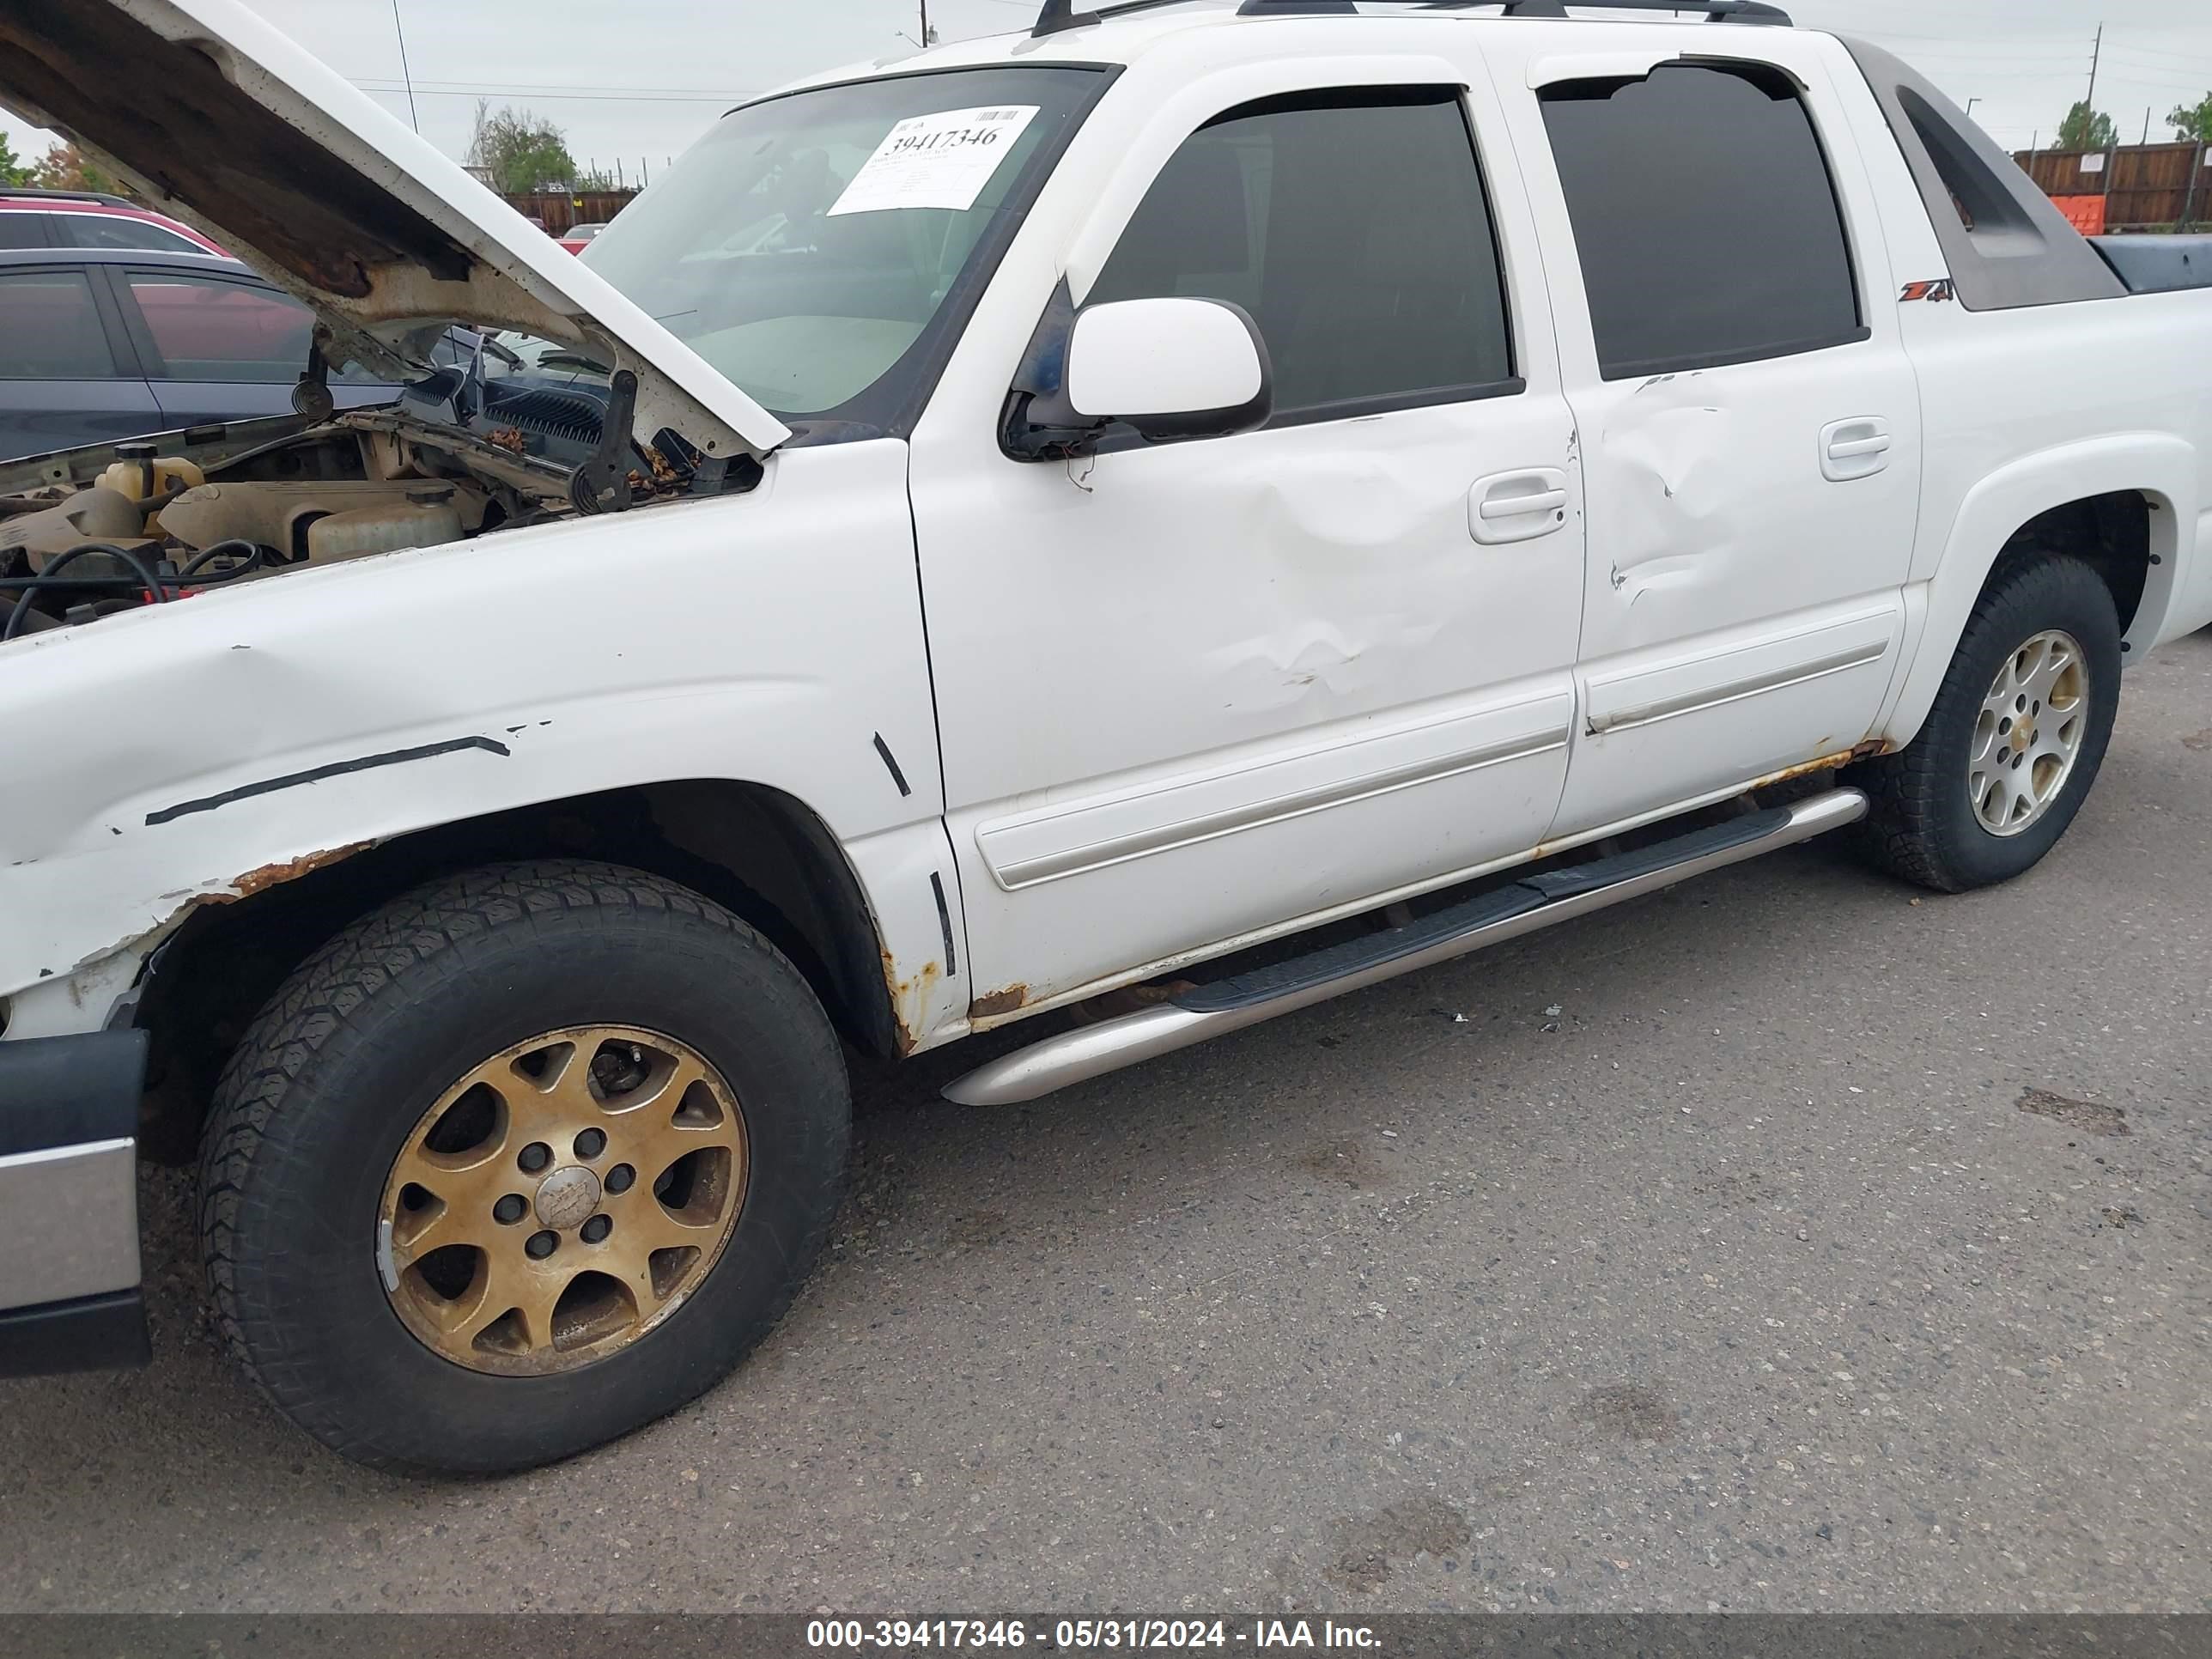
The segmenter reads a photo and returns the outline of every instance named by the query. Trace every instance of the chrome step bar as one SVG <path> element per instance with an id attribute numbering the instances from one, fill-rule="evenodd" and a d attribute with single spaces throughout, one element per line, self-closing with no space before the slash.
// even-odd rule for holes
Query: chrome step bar
<path id="1" fill-rule="evenodd" d="M 1856 788 L 1838 788 L 1784 807 L 1761 811 L 1629 854 L 1534 875 L 1402 927 L 1342 944 L 1231 981 L 1195 988 L 1170 1002 L 1047 1038 L 966 1073 L 945 1087 L 945 1097 L 966 1105 L 1006 1105 L 1035 1100 L 1054 1091 L 1666 888 L 1693 877 L 1807 841 L 1863 818 L 1868 799 Z"/>

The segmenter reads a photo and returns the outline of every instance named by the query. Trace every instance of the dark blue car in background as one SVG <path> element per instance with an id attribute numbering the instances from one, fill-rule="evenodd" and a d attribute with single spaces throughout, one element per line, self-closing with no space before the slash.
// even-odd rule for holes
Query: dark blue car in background
<path id="1" fill-rule="evenodd" d="M 235 260 L 128 249 L 0 249 L 0 460 L 196 425 L 292 413 L 291 392 L 307 360 L 313 315 Z M 331 390 L 340 410 L 395 401 L 398 387 L 352 372 L 331 375 Z M 439 349 L 441 360 L 460 352 L 451 340 Z"/>

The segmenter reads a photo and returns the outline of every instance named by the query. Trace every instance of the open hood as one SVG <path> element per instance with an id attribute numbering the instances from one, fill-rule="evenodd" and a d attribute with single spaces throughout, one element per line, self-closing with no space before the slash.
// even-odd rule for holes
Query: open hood
<path id="1" fill-rule="evenodd" d="M 0 102 L 69 137 L 112 167 L 152 204 L 204 228 L 248 264 L 315 308 L 331 333 L 325 356 L 399 379 L 428 366 L 428 348 L 450 325 L 514 330 L 573 344 L 610 369 L 637 376 L 634 432 L 645 440 L 668 428 L 707 456 L 764 455 L 789 435 L 787 428 L 666 330 L 465 172 L 295 43 L 234 0 L 39 0 L 0 7 Z"/>

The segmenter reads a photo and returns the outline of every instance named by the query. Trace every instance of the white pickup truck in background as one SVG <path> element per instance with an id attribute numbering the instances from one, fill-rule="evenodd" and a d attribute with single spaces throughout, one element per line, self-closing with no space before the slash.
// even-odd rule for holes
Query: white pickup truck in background
<path id="1" fill-rule="evenodd" d="M 1332 0 L 1044 8 L 1034 28 L 793 88 L 738 107 L 575 258 L 234 0 L 54 0 L 0 16 L 0 100 L 91 148 L 151 204 L 202 226 L 321 315 L 292 419 L 204 428 L 0 465 L 0 1371 L 123 1363 L 143 1354 L 134 1158 L 198 1142 L 204 1246 L 222 1328 L 270 1401 L 331 1447 L 375 1463 L 499 1470 L 571 1454 L 664 1413 L 724 1376 L 789 1305 L 835 1213 L 848 1138 L 844 1045 L 890 1057 L 1033 1020 L 947 1092 L 978 1104 L 1016 1101 L 1847 825 L 1891 872 L 1950 892 L 2021 876 L 2062 836 L 2098 773 L 2130 661 L 2212 617 L 2212 300 L 2156 247 L 2098 252 L 1943 96 L 1886 53 L 1725 0 L 1705 22 L 1570 19 L 1540 3 L 1358 13 Z M 392 407 L 331 416 L 326 374 L 349 362 L 419 383 Z M 64 327 L 92 279 L 55 266 L 27 297 Z M 458 326 L 484 337 L 475 362 L 433 371 L 428 346 Z"/>

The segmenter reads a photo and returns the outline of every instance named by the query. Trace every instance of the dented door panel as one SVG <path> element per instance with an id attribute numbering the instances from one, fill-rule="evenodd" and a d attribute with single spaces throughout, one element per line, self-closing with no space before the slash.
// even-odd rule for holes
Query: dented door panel
<path id="1" fill-rule="evenodd" d="M 1869 343 L 1770 362 L 1736 365 L 1636 383 L 1584 383 L 1573 393 L 1584 434 L 1591 547 L 1580 675 L 1585 715 L 1558 830 L 1567 834 L 1855 745 L 1875 721 L 1897 664 L 1903 623 L 1902 592 L 1917 508 L 1917 393 L 1901 355 Z M 1823 479 L 1820 431 L 1835 413 L 1861 407 L 1897 410 L 1892 465 L 1843 483 Z"/>
<path id="2" fill-rule="evenodd" d="M 1552 820 L 1565 775 L 1582 579 L 1581 491 L 1527 209 L 1508 157 L 1486 153 L 1488 207 L 1500 240 L 1519 384 L 1498 395 L 1279 425 L 1235 437 L 1116 451 L 1064 463 L 1010 460 L 995 442 L 1010 366 L 985 331 L 1027 336 L 1063 275 L 1080 304 L 1152 182 L 1185 138 L 1225 110 L 1294 88 L 1380 82 L 1463 84 L 1465 67 L 1414 60 L 1250 65 L 1216 86 L 1179 71 L 1166 52 L 1129 69 L 1046 188 L 916 433 L 911 482 L 943 738 L 949 823 L 962 868 L 976 983 L 975 1018 L 990 1019 L 1177 956 L 1198 956 L 1395 888 L 1424 885 L 1532 846 Z M 1483 544 L 1479 483 L 1539 475 L 1559 479 L 1562 497 L 1528 533 Z M 1164 113 L 1127 119 L 1149 89 L 1167 89 Z"/>
<path id="3" fill-rule="evenodd" d="M 1581 708 L 1567 787 L 1552 835 L 1571 836 L 1853 748 L 1873 729 L 1902 657 L 1905 584 L 1917 521 L 1922 466 L 1918 383 L 1900 343 L 1885 235 L 1872 182 L 1844 123 L 1821 42 L 1779 32 L 1726 45 L 1725 57 L 1779 64 L 1796 89 L 1832 179 L 1865 338 L 1764 359 L 1605 378 L 1569 208 L 1538 94 L 1547 85 L 1639 76 L 1673 56 L 1659 45 L 1638 48 L 1636 58 L 1550 56 L 1521 65 L 1492 53 L 1507 124 L 1519 148 L 1540 234 L 1559 253 L 1547 266 L 1567 393 L 1577 418 L 1589 544 L 1577 684 Z M 1872 463 L 1850 446 L 1872 434 L 1886 444 Z"/>
<path id="4" fill-rule="evenodd" d="M 966 489 L 916 483 L 954 842 L 963 863 L 979 985 L 1015 972 L 1032 1000 L 1136 964 L 1526 848 L 1550 823 L 1564 780 L 1573 705 L 1570 672 L 1580 573 L 1578 538 L 1567 534 L 1486 549 L 1468 533 L 1471 456 L 1501 450 L 1565 459 L 1569 419 L 1556 398 L 1547 405 L 1505 399 L 1099 458 L 1080 489 L 1065 467 L 1003 462 Z M 1006 611 L 1035 621 L 1011 635 L 993 626 L 985 587 Z"/>

